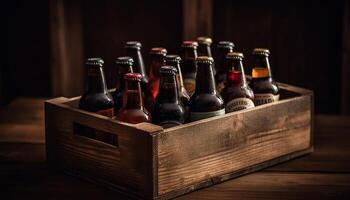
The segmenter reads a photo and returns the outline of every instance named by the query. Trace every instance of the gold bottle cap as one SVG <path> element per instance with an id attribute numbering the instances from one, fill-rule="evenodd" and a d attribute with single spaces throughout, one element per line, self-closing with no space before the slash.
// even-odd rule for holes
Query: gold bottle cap
<path id="1" fill-rule="evenodd" d="M 199 43 L 209 45 L 213 44 L 212 43 L 212 39 L 210 37 L 206 37 L 202 36 L 201 37 L 197 37 L 198 44 Z"/>
<path id="2" fill-rule="evenodd" d="M 244 56 L 243 53 L 239 52 L 229 52 L 226 57 L 226 58 L 233 59 L 243 60 Z"/>
<path id="3" fill-rule="evenodd" d="M 214 63 L 214 59 L 212 57 L 206 56 L 200 56 L 196 58 L 196 62 L 199 63 L 206 63 L 210 64 Z"/>
<path id="4" fill-rule="evenodd" d="M 270 53 L 269 49 L 263 48 L 255 48 L 252 53 L 254 55 L 264 55 L 268 56 Z"/>

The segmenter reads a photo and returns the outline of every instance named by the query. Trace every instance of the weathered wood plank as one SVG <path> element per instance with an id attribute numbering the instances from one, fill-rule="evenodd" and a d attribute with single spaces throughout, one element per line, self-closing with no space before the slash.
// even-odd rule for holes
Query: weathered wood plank
<path id="1" fill-rule="evenodd" d="M 207 179 L 211 179 L 221 175 L 251 166 L 290 153 L 306 149 L 310 146 L 311 116 L 310 103 L 310 96 L 293 97 L 293 101 L 286 100 L 275 103 L 273 106 L 267 105 L 260 106 L 251 111 L 245 111 L 229 114 L 224 117 L 220 117 L 203 120 L 173 129 L 169 129 L 162 133 L 159 133 L 158 152 L 158 189 L 160 196 L 175 189 L 185 188 Z"/>

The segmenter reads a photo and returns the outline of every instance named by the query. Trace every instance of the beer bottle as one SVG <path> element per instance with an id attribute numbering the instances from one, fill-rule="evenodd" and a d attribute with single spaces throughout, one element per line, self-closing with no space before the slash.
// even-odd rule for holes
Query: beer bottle
<path id="1" fill-rule="evenodd" d="M 126 89 L 124 90 L 123 97 L 123 105 L 119 112 L 117 116 L 117 119 L 121 121 L 130 123 L 134 124 L 144 122 L 151 122 L 151 117 L 147 110 L 145 108 L 143 104 L 143 100 L 141 90 L 140 82 L 142 78 L 142 75 L 138 73 L 128 73 L 124 75 L 124 79 L 126 80 Z"/>
<path id="2" fill-rule="evenodd" d="M 182 56 L 181 56 L 183 59 L 181 63 L 181 69 L 183 77 L 184 86 L 190 96 L 194 93 L 196 86 L 195 87 L 196 81 L 196 74 L 197 68 L 195 60 L 197 57 L 197 51 L 198 43 L 194 41 L 184 41 L 182 44 Z"/>
<path id="3" fill-rule="evenodd" d="M 165 57 L 167 52 L 168 51 L 164 48 L 156 47 L 158 48 L 152 48 L 150 52 L 151 61 L 150 68 L 150 72 L 149 87 L 151 96 L 147 97 L 147 103 L 152 103 L 153 105 L 158 94 L 160 79 L 159 70 L 161 66 L 165 65 Z"/>
<path id="4" fill-rule="evenodd" d="M 118 57 L 115 63 L 118 71 L 117 78 L 116 90 L 115 91 L 113 94 L 114 103 L 115 113 L 117 113 L 122 106 L 123 104 L 123 92 L 125 89 L 125 82 L 124 75 L 127 73 L 132 73 L 133 71 L 132 67 L 133 63 L 133 59 L 130 57 Z"/>
<path id="5" fill-rule="evenodd" d="M 253 50 L 253 55 L 255 60 L 254 65 L 252 71 L 252 79 L 249 85 L 252 89 L 254 93 L 255 97 L 254 98 L 254 102 L 256 106 L 263 104 L 274 102 L 279 100 L 279 88 L 272 76 L 268 57 L 270 53 L 268 49 L 257 48 Z"/>
<path id="6" fill-rule="evenodd" d="M 107 89 L 103 69 L 103 65 L 104 61 L 100 58 L 89 58 L 86 63 L 87 69 L 87 85 L 86 90 L 80 99 L 79 108 L 88 111 L 93 112 L 109 117 L 113 117 L 114 113 L 114 102 Z"/>
<path id="7" fill-rule="evenodd" d="M 198 68 L 197 72 L 196 81 L 196 87 L 195 92 L 192 96 L 189 103 L 190 115 L 190 120 L 193 121 L 211 117 L 225 114 L 225 108 L 224 103 L 221 97 L 216 90 L 214 77 L 213 72 L 212 65 L 214 61 L 212 57 L 201 56 L 196 59 Z"/>
<path id="8" fill-rule="evenodd" d="M 159 91 L 154 108 L 153 121 L 154 123 L 159 125 L 164 128 L 168 128 L 182 124 L 185 122 L 185 110 L 183 107 L 178 95 L 178 90 L 176 76 L 177 71 L 174 67 L 170 66 L 162 66 L 159 71 L 160 75 L 160 80 Z"/>
<path id="9" fill-rule="evenodd" d="M 222 96 L 226 105 L 225 108 L 226 113 L 250 108 L 254 107 L 254 96 L 253 92 L 247 83 L 242 62 L 243 58 L 243 54 L 238 52 L 231 52 L 227 54 L 228 66 L 231 68 L 227 73 L 227 82 L 225 87 L 222 92 Z"/>
<path id="10" fill-rule="evenodd" d="M 180 66 L 181 58 L 180 56 L 176 55 L 167 55 L 165 59 L 166 61 L 166 65 L 173 66 L 177 71 L 176 77 L 177 81 L 178 89 L 178 94 L 181 101 L 186 110 L 187 106 L 188 108 L 188 102 L 189 104 L 190 97 L 187 91 L 184 86 L 182 74 Z"/>
<path id="11" fill-rule="evenodd" d="M 145 91 L 147 89 L 148 83 L 148 76 L 147 76 L 143 60 L 141 52 L 141 48 L 142 46 L 140 42 L 136 41 L 128 41 L 124 46 L 126 50 L 126 55 L 132 58 L 133 58 L 134 63 L 133 64 L 133 71 L 136 73 L 140 73 L 142 76 L 141 83 L 142 89 Z"/>
<path id="12" fill-rule="evenodd" d="M 228 53 L 233 51 L 234 44 L 232 42 L 228 41 L 220 41 L 217 46 L 217 50 L 216 52 L 215 59 L 216 63 L 215 64 L 216 72 L 215 77 L 217 90 L 220 94 L 225 86 L 228 68 L 227 69 L 226 56 Z"/>
<path id="13" fill-rule="evenodd" d="M 199 37 L 197 38 L 198 46 L 198 56 L 207 56 L 212 57 L 211 49 L 212 39 L 209 37 Z"/>
<path id="14" fill-rule="evenodd" d="M 80 109 L 92 112 L 109 117 L 114 117 L 114 102 L 107 89 L 106 83 L 104 75 L 103 68 L 104 61 L 100 58 L 89 58 L 86 63 L 87 69 L 87 79 L 86 90 L 82 96 L 79 103 L 79 107 Z M 114 135 L 106 133 L 102 131 L 98 131 L 92 128 L 80 125 L 75 125 L 76 133 L 81 134 L 90 138 L 99 140 L 100 141 L 112 144 L 115 144 L 117 139 Z"/>

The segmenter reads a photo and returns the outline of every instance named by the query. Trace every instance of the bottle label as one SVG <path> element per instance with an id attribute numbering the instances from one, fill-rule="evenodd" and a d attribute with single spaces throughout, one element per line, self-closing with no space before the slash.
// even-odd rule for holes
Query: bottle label
<path id="1" fill-rule="evenodd" d="M 96 112 L 98 114 L 109 117 L 113 117 L 114 115 L 114 108 L 107 108 L 109 109 L 100 110 Z"/>
<path id="2" fill-rule="evenodd" d="M 190 96 L 195 92 L 196 83 L 195 79 L 189 78 L 184 78 L 183 83 L 184 81 L 184 86 Z"/>
<path id="3" fill-rule="evenodd" d="M 259 94 L 255 94 L 254 102 L 256 106 L 260 105 L 274 102 L 278 101 L 280 96 L 279 94 L 275 95 L 274 95 L 270 93 L 261 93 Z"/>
<path id="4" fill-rule="evenodd" d="M 190 120 L 193 121 L 199 120 L 207 118 L 217 116 L 226 114 L 225 113 L 225 109 L 222 109 L 220 110 L 208 112 L 191 112 L 190 115 Z"/>
<path id="5" fill-rule="evenodd" d="M 226 104 L 226 113 L 232 112 L 245 109 L 252 108 L 254 107 L 254 103 L 251 99 L 247 98 L 237 98 L 230 101 Z"/>

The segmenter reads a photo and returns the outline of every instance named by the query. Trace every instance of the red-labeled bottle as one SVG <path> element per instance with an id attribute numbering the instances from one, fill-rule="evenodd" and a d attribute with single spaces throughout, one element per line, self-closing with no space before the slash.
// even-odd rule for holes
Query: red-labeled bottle
<path id="1" fill-rule="evenodd" d="M 228 41 L 220 41 L 217 45 L 217 47 L 215 53 L 215 66 L 216 72 L 215 76 L 217 91 L 221 93 L 225 86 L 226 82 L 227 73 L 229 70 L 227 66 L 228 66 L 226 62 L 227 62 L 226 57 L 228 53 L 233 52 L 234 45 L 232 42 Z"/>
<path id="2" fill-rule="evenodd" d="M 196 86 L 196 76 L 197 68 L 196 64 L 197 52 L 198 43 L 195 41 L 184 41 L 182 44 L 182 52 L 181 56 L 183 60 L 181 62 L 181 69 L 183 78 L 184 86 L 190 96 L 194 93 Z"/>
<path id="3" fill-rule="evenodd" d="M 158 94 L 159 89 L 160 79 L 159 69 L 163 66 L 165 65 L 165 58 L 167 51 L 165 48 L 159 47 L 155 47 L 157 48 L 152 48 L 150 52 L 151 61 L 150 66 L 149 85 L 150 95 L 146 98 L 146 102 L 147 108 L 151 108 L 151 111 L 155 101 L 155 100 Z"/>
<path id="4" fill-rule="evenodd" d="M 254 65 L 252 71 L 252 79 L 249 85 L 252 89 L 255 95 L 254 100 L 255 106 L 274 102 L 279 100 L 279 88 L 272 76 L 271 70 L 268 57 L 269 57 L 270 51 L 267 49 L 259 48 L 253 49 L 253 55 L 255 60 Z"/>
<path id="5" fill-rule="evenodd" d="M 118 113 L 119 109 L 122 107 L 123 103 L 123 93 L 125 89 L 125 82 L 124 75 L 127 73 L 132 73 L 133 71 L 132 67 L 133 63 L 133 59 L 130 57 L 118 57 L 116 61 L 115 61 L 118 73 L 117 76 L 117 80 L 116 89 L 114 93 L 113 92 L 114 105 L 115 109 L 115 113 Z"/>
<path id="6" fill-rule="evenodd" d="M 225 109 L 226 113 L 237 111 L 254 107 L 254 93 L 248 85 L 246 79 L 242 62 L 243 58 L 243 54 L 238 52 L 232 52 L 227 54 L 227 63 L 229 68 L 231 68 L 227 73 L 227 81 L 226 86 L 221 93 L 225 103 Z"/>
<path id="7" fill-rule="evenodd" d="M 151 116 L 144 106 L 143 101 L 141 89 L 140 82 L 142 78 L 142 75 L 138 73 L 128 73 L 124 75 L 124 79 L 126 80 L 126 88 L 124 92 L 123 99 L 123 105 L 119 112 L 117 116 L 117 119 L 121 121 L 130 123 L 134 124 L 144 122 L 151 122 Z"/>
<path id="8" fill-rule="evenodd" d="M 223 100 L 219 94 L 216 90 L 214 76 L 213 72 L 212 65 L 214 61 L 212 57 L 201 56 L 196 59 L 198 68 L 197 72 L 196 81 L 196 88 L 195 92 L 191 97 L 189 104 L 190 116 L 190 120 L 194 121 L 211 117 L 225 114 L 225 108 Z"/>

